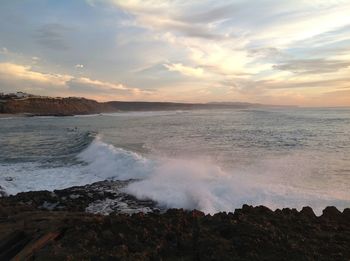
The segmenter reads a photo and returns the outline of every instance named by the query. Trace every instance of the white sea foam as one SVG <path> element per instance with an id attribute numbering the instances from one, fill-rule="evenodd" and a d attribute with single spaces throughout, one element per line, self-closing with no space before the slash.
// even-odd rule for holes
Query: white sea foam
<path id="1" fill-rule="evenodd" d="M 152 174 L 145 179 L 130 184 L 130 185 L 124 190 L 140 199 L 151 199 L 157 202 L 164 207 L 172 208 L 198 209 L 208 213 L 213 213 L 221 211 L 232 211 L 236 208 L 240 208 L 243 204 L 264 205 L 273 209 L 287 207 L 293 207 L 299 209 L 307 205 L 312 206 L 319 215 L 326 205 L 336 205 L 341 209 L 347 206 L 342 197 L 338 197 L 335 195 L 330 195 L 322 191 L 313 191 L 278 183 L 274 183 L 271 178 L 265 180 L 249 173 L 227 172 L 222 171 L 219 167 L 201 162 L 170 160 L 159 165 Z"/>
<path id="2" fill-rule="evenodd" d="M 154 170 L 154 162 L 147 159 L 136 153 L 124 150 L 102 142 L 98 136 L 90 146 L 78 155 L 78 158 L 88 164 L 87 169 L 92 173 L 97 173 L 105 179 L 115 179 L 119 180 L 138 179 L 142 179 L 148 177 Z"/>
<path id="3" fill-rule="evenodd" d="M 208 213 L 212 213 L 220 211 L 231 211 L 242 206 L 242 204 L 265 205 L 273 209 L 287 207 L 294 207 L 299 209 L 306 205 L 310 205 L 319 213 L 326 205 L 336 205 L 341 209 L 350 204 L 344 195 L 331 194 L 325 191 L 311 190 L 281 182 L 274 173 L 278 173 L 275 169 L 268 167 L 270 163 L 266 165 L 264 170 L 260 166 L 243 170 L 225 171 L 218 166 L 209 162 L 189 160 L 158 158 L 154 159 L 148 159 L 136 153 L 124 150 L 105 143 L 97 138 L 89 147 L 79 154 L 78 158 L 86 163 L 72 166 L 55 168 L 42 168 L 36 164 L 26 163 L 0 166 L 0 185 L 11 195 L 22 191 L 39 190 L 49 190 L 60 189 L 77 185 L 82 185 L 106 179 L 124 180 L 131 179 L 139 179 L 125 188 L 125 192 L 129 193 L 140 199 L 152 199 L 163 207 L 172 208 L 198 209 Z M 271 171 L 271 175 L 264 174 Z"/>
<path id="4" fill-rule="evenodd" d="M 12 164 L 0 165 L 0 186 L 4 189 L 7 194 L 16 194 L 20 192 L 44 190 L 48 190 L 61 189 L 77 185 L 82 185 L 99 180 L 93 176 L 87 177 L 79 166 L 51 168 L 43 168 L 39 165 L 35 163 L 21 163 L 19 164 Z"/>
<path id="5" fill-rule="evenodd" d="M 86 118 L 100 116 L 103 114 L 82 114 L 80 115 L 75 115 L 72 117 L 79 118 Z"/>

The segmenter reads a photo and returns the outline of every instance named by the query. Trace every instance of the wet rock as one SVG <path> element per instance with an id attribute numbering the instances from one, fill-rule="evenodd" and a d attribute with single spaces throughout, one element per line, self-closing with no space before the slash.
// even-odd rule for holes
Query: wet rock
<path id="1" fill-rule="evenodd" d="M 128 180 L 126 181 L 103 181 L 83 186 L 78 186 L 60 190 L 55 190 L 54 192 L 44 191 L 40 191 L 21 193 L 7 198 L 7 202 L 21 202 L 29 206 L 39 209 L 54 211 L 59 211 L 63 210 L 70 211 L 86 211 L 90 213 L 107 215 L 113 213 L 121 213 L 130 214 L 140 212 L 145 212 L 159 211 L 159 209 L 153 201 L 147 200 L 138 200 L 132 196 L 120 191 L 133 180 Z M 7 196 L 5 193 L 3 196 Z"/>
<path id="2" fill-rule="evenodd" d="M 15 257 L 39 260 L 350 260 L 350 209 L 345 209 L 342 213 L 334 207 L 327 207 L 318 218 L 310 207 L 305 207 L 299 212 L 295 209 L 285 209 L 273 211 L 263 206 L 256 207 L 244 205 L 233 213 L 220 212 L 213 215 L 206 215 L 198 210 L 188 211 L 181 209 L 158 209 L 153 201 L 140 200 L 123 193 L 121 189 L 133 181 L 105 181 L 83 186 L 69 188 L 52 192 L 43 191 L 20 193 L 15 196 L 0 197 L 0 260 L 10 260 Z M 6 251 L 6 255 L 1 256 Z"/>
<path id="3" fill-rule="evenodd" d="M 350 224 L 335 220 L 330 224 L 326 218 L 312 216 L 310 209 L 306 208 L 300 212 L 286 210 L 273 212 L 263 207 L 244 207 L 238 215 L 230 213 L 220 213 L 210 216 L 198 211 L 186 211 L 182 209 L 172 209 L 163 213 L 140 213 L 129 215 L 115 213 L 107 216 L 95 215 L 83 212 L 51 211 L 38 211 L 38 209 L 26 209 L 27 213 L 23 214 L 23 207 L 20 202 L 9 202 L 3 197 L 0 201 L 0 210 L 12 219 L 5 219 L 0 222 L 0 242 L 8 242 L 6 248 L 16 249 L 7 255 L 8 259 L 18 256 L 28 255 L 36 260 L 187 260 L 350 260 Z M 16 230 L 26 237 L 28 241 L 21 241 Z M 327 213 L 333 209 L 326 209 Z"/>

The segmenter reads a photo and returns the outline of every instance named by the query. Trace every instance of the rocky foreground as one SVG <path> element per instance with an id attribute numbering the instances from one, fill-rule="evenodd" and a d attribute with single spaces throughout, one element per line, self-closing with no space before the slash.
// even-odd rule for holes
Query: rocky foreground
<path id="1" fill-rule="evenodd" d="M 264 206 L 254 207 L 245 205 L 233 213 L 220 213 L 210 216 L 198 211 L 185 211 L 181 209 L 162 210 L 157 208 L 152 201 L 140 201 L 119 191 L 127 182 L 111 182 L 105 181 L 82 187 L 77 187 L 51 192 L 46 191 L 21 193 L 14 196 L 0 198 L 0 260 L 176 260 L 350 260 L 350 209 L 345 209 L 342 213 L 333 207 L 327 207 L 320 217 L 315 216 L 311 208 L 305 207 L 299 212 L 293 209 L 287 209 L 272 211 Z M 98 211 L 108 215 L 94 214 Z"/>

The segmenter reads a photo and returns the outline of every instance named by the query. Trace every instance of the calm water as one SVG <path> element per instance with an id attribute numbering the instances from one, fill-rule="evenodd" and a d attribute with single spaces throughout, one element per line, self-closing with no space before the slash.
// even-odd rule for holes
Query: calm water
<path id="1" fill-rule="evenodd" d="M 270 109 L 266 110 L 232 110 L 122 113 L 103 115 L 56 118 L 52 117 L 18 118 L 0 119 L 0 185 L 7 193 L 14 194 L 22 191 L 63 188 L 75 185 L 81 185 L 105 179 L 139 179 L 128 187 L 126 191 L 140 198 L 151 198 L 166 207 L 196 208 L 208 212 L 227 211 L 235 209 L 245 203 L 256 205 L 263 204 L 272 208 L 291 207 L 300 208 L 305 205 L 312 205 L 318 212 L 327 205 L 335 205 L 341 209 L 350 206 L 350 109 Z"/>

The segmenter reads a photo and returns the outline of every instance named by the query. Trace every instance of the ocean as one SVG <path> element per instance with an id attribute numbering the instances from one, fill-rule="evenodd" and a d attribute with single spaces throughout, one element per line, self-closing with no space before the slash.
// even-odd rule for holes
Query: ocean
<path id="1" fill-rule="evenodd" d="M 222 211 L 232 211 L 243 204 L 264 205 L 272 209 L 289 207 L 300 209 L 304 206 L 312 206 L 318 215 L 327 206 L 332 205 L 341 210 L 350 206 L 350 108 L 275 108 L 273 109 L 252 109 L 134 112 L 66 117 L 14 117 L 0 118 L 0 185 L 2 190 L 8 194 L 14 194 L 25 191 L 52 190 L 87 184 L 103 180 L 134 180 L 122 190 L 140 199 L 151 199 L 164 208 L 198 209 L 208 213 L 214 213 Z"/>

